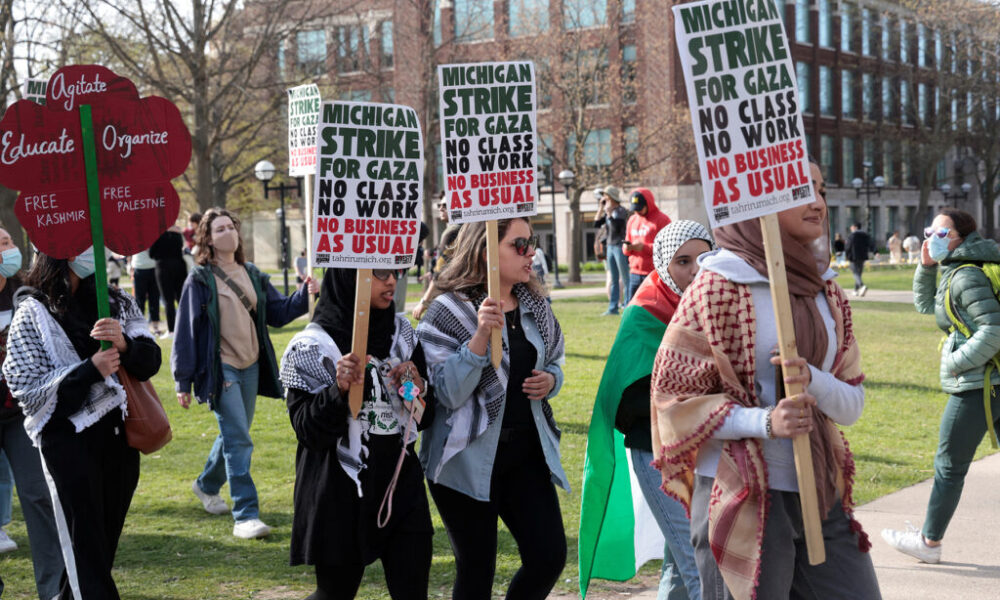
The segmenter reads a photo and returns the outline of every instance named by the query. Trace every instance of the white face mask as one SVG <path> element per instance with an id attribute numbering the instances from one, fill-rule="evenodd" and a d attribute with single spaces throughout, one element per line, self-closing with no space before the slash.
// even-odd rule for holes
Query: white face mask
<path id="1" fill-rule="evenodd" d="M 75 258 L 69 262 L 69 267 L 80 279 L 84 279 L 95 273 L 95 262 L 93 246 L 91 246 Z"/>
<path id="2" fill-rule="evenodd" d="M 238 235 L 236 231 L 227 231 L 220 234 L 213 234 L 212 243 L 215 249 L 219 251 L 228 253 L 235 252 L 238 247 L 239 241 Z"/>

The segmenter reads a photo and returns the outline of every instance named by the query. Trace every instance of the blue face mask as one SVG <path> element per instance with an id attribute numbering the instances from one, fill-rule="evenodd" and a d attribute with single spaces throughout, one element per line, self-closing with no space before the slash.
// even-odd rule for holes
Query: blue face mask
<path id="1" fill-rule="evenodd" d="M 930 257 L 935 261 L 940 261 L 946 257 L 949 253 L 949 243 L 951 242 L 951 238 L 947 237 L 941 237 L 934 235 L 930 238 L 928 250 Z"/>
<path id="2" fill-rule="evenodd" d="M 2 263 L 0 263 L 0 276 L 7 278 L 11 277 L 16 274 L 21 267 L 22 263 L 22 258 L 20 250 L 16 247 L 0 252 L 0 259 L 2 259 Z"/>
<path id="3" fill-rule="evenodd" d="M 95 263 L 93 247 L 91 246 L 74 259 L 69 262 L 69 266 L 72 270 L 80 279 L 84 279 L 95 273 Z"/>

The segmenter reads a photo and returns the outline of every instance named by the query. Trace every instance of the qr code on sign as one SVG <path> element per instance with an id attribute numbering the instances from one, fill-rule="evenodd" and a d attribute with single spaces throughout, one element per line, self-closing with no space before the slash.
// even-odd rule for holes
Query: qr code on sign
<path id="1" fill-rule="evenodd" d="M 330 254 L 324 253 L 317 253 L 316 256 L 316 261 L 319 262 L 329 262 L 330 258 Z"/>
<path id="2" fill-rule="evenodd" d="M 460 219 L 462 216 L 462 211 L 451 211 L 450 215 L 450 219 L 453 220 Z"/>
<path id="3" fill-rule="evenodd" d="M 519 213 L 532 211 L 534 208 L 534 202 L 530 203 L 520 204 L 517 207 L 517 212 Z"/>
<path id="4" fill-rule="evenodd" d="M 394 258 L 394 264 L 403 264 L 408 263 L 411 257 L 407 255 L 396 255 Z"/>
<path id="5" fill-rule="evenodd" d="M 730 212 L 728 207 L 721 207 L 714 210 L 714 216 L 717 221 L 722 220 L 729 218 Z"/>
<path id="6" fill-rule="evenodd" d="M 798 187 L 792 190 L 793 200 L 799 200 L 810 196 L 810 186 L 806 185 Z"/>

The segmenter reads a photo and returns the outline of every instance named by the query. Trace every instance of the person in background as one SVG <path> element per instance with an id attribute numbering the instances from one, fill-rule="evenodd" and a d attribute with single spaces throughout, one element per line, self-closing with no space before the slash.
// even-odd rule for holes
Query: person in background
<path id="1" fill-rule="evenodd" d="M 652 247 L 657 233 L 670 222 L 670 218 L 657 208 L 652 192 L 644 188 L 636 188 L 630 195 L 630 205 L 633 212 L 627 223 L 623 252 L 628 258 L 629 266 L 629 285 L 626 301 L 626 305 L 647 275 L 654 270 Z"/>
<path id="2" fill-rule="evenodd" d="M 133 281 L 133 293 L 140 310 L 145 314 L 148 308 L 148 318 L 154 335 L 160 335 L 162 332 L 159 320 L 160 314 L 160 292 L 156 280 L 156 263 L 150 256 L 148 250 L 144 250 L 132 256 L 130 266 L 130 275 Z"/>
<path id="3" fill-rule="evenodd" d="M 155 375 L 161 364 L 160 348 L 149 332 L 149 326 L 132 297 L 119 288 L 108 289 L 111 318 L 98 318 L 93 247 L 68 260 L 38 255 L 15 299 L 16 309 L 9 331 L 2 371 L 10 391 L 25 413 L 24 427 L 33 444 L 39 449 L 55 515 L 65 568 L 58 596 L 60 600 L 100 598 L 113 600 L 120 598 L 112 574 L 118 544 L 139 475 L 139 452 L 128 445 L 123 422 L 128 399 L 117 379 L 121 369 L 141 382 Z M 111 344 L 107 350 L 100 349 L 102 340 Z"/>
<path id="4" fill-rule="evenodd" d="M 713 249 L 712 237 L 705 227 L 695 221 L 683 220 L 666 225 L 655 238 L 653 252 L 655 269 L 641 286 L 624 312 L 597 394 L 587 439 L 580 526 L 580 577 L 601 576 L 603 566 L 618 557 L 597 555 L 601 539 L 612 539 L 621 528 L 614 518 L 623 514 L 633 514 L 635 502 L 627 485 L 613 485 L 629 480 L 627 461 L 617 461 L 617 457 L 629 451 L 635 479 L 664 539 L 664 557 L 657 596 L 658 600 L 701 600 L 698 570 L 690 537 L 690 523 L 683 505 L 662 492 L 660 473 L 652 465 L 650 384 L 654 359 L 664 332 L 685 290 L 698 272 L 697 258 Z M 636 523 L 633 536 L 648 540 L 654 534 Z M 615 428 L 625 436 L 623 440 L 614 434 Z"/>
<path id="5" fill-rule="evenodd" d="M 417 433 L 433 419 L 433 397 L 426 386 L 426 360 L 407 317 L 394 311 L 393 298 L 397 270 L 373 269 L 366 362 L 351 351 L 357 271 L 345 269 L 327 269 L 312 323 L 290 341 L 281 361 L 281 375 L 290 419 L 298 441 L 290 564 L 314 564 L 318 589 L 308 599 L 354 598 L 367 566 L 380 558 L 390 598 L 427 600 L 433 532 L 422 469 L 414 451 Z M 365 392 L 357 418 L 350 416 L 349 391 L 352 384 L 363 385 Z M 408 380 L 414 387 L 410 401 L 401 397 Z M 426 401 L 422 416 L 418 411 Z"/>
<path id="6" fill-rule="evenodd" d="M 487 297 L 486 224 L 481 222 L 465 224 L 455 244 L 455 253 L 436 281 L 438 293 L 416 331 L 426 356 L 437 407 L 435 420 L 423 434 L 419 452 L 430 490 L 446 528 L 455 557 L 456 575 L 452 596 L 456 600 L 486 600 L 491 599 L 497 558 L 497 521 L 502 518 L 517 543 L 522 564 L 508 586 L 507 598 L 544 599 L 549 595 L 565 565 L 567 545 L 555 484 L 570 490 L 559 456 L 559 432 L 549 402 L 559 391 L 563 379 L 564 341 L 561 329 L 530 266 L 536 241 L 526 217 L 498 221 L 500 286 L 495 299 Z M 488 342 L 494 329 L 500 331 L 505 341 L 500 368 L 492 367 Z"/>
<path id="7" fill-rule="evenodd" d="M 835 265 L 841 265 L 845 262 L 844 258 L 845 248 L 845 242 L 840 232 L 835 234 L 832 246 L 835 258 Z"/>
<path id="8" fill-rule="evenodd" d="M 619 314 L 619 309 L 627 303 L 629 296 L 629 268 L 628 259 L 624 253 L 623 245 L 626 235 L 626 225 L 629 218 L 628 212 L 621 204 L 621 192 L 616 186 L 606 186 L 598 200 L 598 209 L 594 223 L 596 228 L 604 224 L 607 229 L 606 259 L 605 264 L 610 277 L 609 301 L 608 308 L 602 316 Z"/>
<path id="9" fill-rule="evenodd" d="M 201 213 L 195 212 L 189 216 L 187 227 L 184 228 L 182 233 L 185 241 L 185 249 L 188 254 L 193 254 L 195 243 L 195 235 L 199 223 L 202 217 Z"/>
<path id="10" fill-rule="evenodd" d="M 902 264 L 902 253 L 903 249 L 902 240 L 899 236 L 898 232 L 894 231 L 892 235 L 887 241 L 887 245 L 890 255 L 890 264 Z"/>
<path id="11" fill-rule="evenodd" d="M 300 254 L 295 260 L 295 266 L 297 289 L 302 289 L 306 278 L 309 276 L 308 271 L 308 261 L 305 248 L 303 249 Z"/>
<path id="12" fill-rule="evenodd" d="M 854 296 L 864 296 L 868 288 L 863 282 L 862 277 L 865 263 L 869 257 L 869 253 L 873 248 L 871 237 L 861 227 L 861 222 L 856 222 L 850 226 L 850 233 L 846 242 L 845 255 L 850 264 L 854 279 Z"/>
<path id="13" fill-rule="evenodd" d="M 318 293 L 319 285 L 308 276 L 305 287 L 286 298 L 270 284 L 269 276 L 245 260 L 239 220 L 233 213 L 221 208 L 212 208 L 203 215 L 196 234 L 197 267 L 189 274 L 182 291 L 171 361 L 178 403 L 186 409 L 190 406 L 192 390 L 199 403 L 208 403 L 218 422 L 220 432 L 213 445 L 202 473 L 192 484 L 192 491 L 209 514 L 224 514 L 230 510 L 219 494 L 220 487 L 228 481 L 233 502 L 234 536 L 241 538 L 258 538 L 268 536 L 272 528 L 260 520 L 257 490 L 250 473 L 253 444 L 250 434 L 258 394 L 279 399 L 283 394 L 268 326 L 282 327 L 307 311 L 307 293 Z"/>
<path id="14" fill-rule="evenodd" d="M 108 284 L 114 286 L 118 286 L 123 272 L 122 265 L 123 257 L 113 253 L 109 253 L 106 258 L 106 269 Z"/>
<path id="15" fill-rule="evenodd" d="M 396 288 L 395 287 L 394 305 L 398 312 L 405 312 L 405 306 L 407 291 L 408 270 L 400 270 Z M 414 253 L 414 261 L 422 250 L 421 245 L 426 238 L 430 233 L 430 229 L 421 221 L 419 231 L 417 244 Z"/>
<path id="16" fill-rule="evenodd" d="M 911 233 L 909 233 L 903 241 L 903 248 L 907 253 L 907 261 L 909 264 L 913 264 L 917 262 L 918 256 L 921 246 L 921 242 L 919 238 Z"/>
<path id="17" fill-rule="evenodd" d="M 434 282 L 448 263 L 455 250 L 454 245 L 462 226 L 458 224 L 448 224 L 442 235 L 441 239 L 435 253 L 434 259 L 430 264 L 428 270 L 431 276 L 431 281 L 421 299 L 411 312 L 414 319 L 420 320 L 432 300 L 437 294 Z M 447 202 L 443 197 L 438 204 L 438 215 L 440 220 L 447 224 L 449 222 Z"/>
<path id="18" fill-rule="evenodd" d="M 545 285 L 548 272 L 547 258 L 540 245 L 535 250 L 532 260 L 532 268 L 540 282 Z"/>
<path id="19" fill-rule="evenodd" d="M 167 325 L 167 332 L 162 335 L 161 339 L 170 337 L 174 331 L 176 311 L 176 303 L 180 301 L 180 296 L 187 273 L 187 266 L 184 259 L 184 245 L 182 233 L 175 224 L 162 234 L 149 249 L 149 255 L 155 262 L 155 272 L 157 284 L 165 306 Z"/>

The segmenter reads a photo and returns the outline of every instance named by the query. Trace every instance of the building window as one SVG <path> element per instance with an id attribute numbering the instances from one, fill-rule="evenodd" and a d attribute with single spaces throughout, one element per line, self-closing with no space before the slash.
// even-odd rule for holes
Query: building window
<path id="1" fill-rule="evenodd" d="M 926 27 L 921 23 L 917 25 L 917 63 L 919 67 L 928 67 L 928 33 Z"/>
<path id="2" fill-rule="evenodd" d="M 852 181 L 855 177 L 856 147 L 856 141 L 852 138 L 842 138 L 842 145 L 843 149 L 842 156 L 842 185 L 846 187 L 850 186 Z"/>
<path id="3" fill-rule="evenodd" d="M 833 71 L 831 67 L 827 66 L 819 66 L 819 96 L 820 114 L 823 116 L 834 116 L 833 97 Z"/>
<path id="4" fill-rule="evenodd" d="M 917 87 L 917 113 L 919 120 L 919 124 L 923 127 L 927 127 L 929 97 L 928 99 L 929 92 L 927 84 L 921 82 Z"/>
<path id="5" fill-rule="evenodd" d="M 834 137 L 827 135 L 820 135 L 820 163 L 826 180 L 833 182 L 838 181 L 837 172 L 838 165 L 835 158 Z"/>
<path id="6" fill-rule="evenodd" d="M 509 36 L 514 37 L 537 35 L 548 30 L 549 21 L 548 4 L 545 0 L 509 0 L 508 5 Z"/>
<path id="7" fill-rule="evenodd" d="M 863 144 L 863 162 L 869 164 L 874 168 L 875 162 L 875 151 L 874 140 L 870 139 L 866 139 Z M 873 173 L 866 173 L 863 171 L 858 175 L 863 178 L 870 176 Z"/>
<path id="8" fill-rule="evenodd" d="M 623 135 L 624 147 L 624 162 L 626 179 L 631 179 L 638 174 L 640 166 L 639 157 L 639 133 L 637 127 L 633 126 L 624 127 Z"/>
<path id="9" fill-rule="evenodd" d="M 611 129 L 596 129 L 587 133 L 582 150 L 584 165 L 590 167 L 605 167 L 610 165 L 612 161 L 611 142 Z M 576 136 L 575 132 L 569 135 L 567 139 L 567 153 L 571 167 L 576 167 L 575 159 L 576 149 Z"/>
<path id="10" fill-rule="evenodd" d="M 900 48 L 899 57 L 900 63 L 906 63 L 910 61 L 909 50 L 909 30 L 907 22 L 900 18 L 899 25 L 899 50 Z"/>
<path id="11" fill-rule="evenodd" d="M 947 176 L 946 169 L 946 159 L 942 158 L 936 165 L 936 180 L 938 184 L 942 183 L 946 180 Z"/>
<path id="12" fill-rule="evenodd" d="M 943 56 L 943 43 L 942 36 L 940 31 L 934 31 L 934 66 L 938 67 L 943 64 L 942 60 Z"/>
<path id="13" fill-rule="evenodd" d="M 902 153 L 900 166 L 902 182 L 904 186 L 909 186 L 913 187 L 917 186 L 915 169 L 913 169 L 914 153 L 914 145 L 904 140 L 902 144 Z"/>
<path id="14" fill-rule="evenodd" d="M 607 25 L 607 0 L 563 0 L 563 16 L 564 28 L 568 30 Z"/>
<path id="15" fill-rule="evenodd" d="M 861 11 L 861 51 L 864 56 L 873 56 L 872 45 L 873 47 L 872 38 L 873 34 L 872 17 L 872 10 L 864 7 Z"/>
<path id="16" fill-rule="evenodd" d="M 900 80 L 900 110 L 903 124 L 911 125 L 913 124 L 914 112 L 914 107 L 912 103 L 910 82 L 905 80 Z"/>
<path id="17" fill-rule="evenodd" d="M 853 52 L 853 15 L 855 8 L 851 5 L 841 1 L 840 8 L 840 14 L 841 18 L 840 25 L 840 47 L 843 52 Z"/>
<path id="18" fill-rule="evenodd" d="M 494 35 L 494 0 L 454 0 L 454 7 L 455 42 L 462 43 L 493 39 Z"/>
<path id="19" fill-rule="evenodd" d="M 820 46 L 829 48 L 833 46 L 832 17 L 832 0 L 818 0 L 818 42 Z"/>
<path id="20" fill-rule="evenodd" d="M 344 90 L 339 95 L 341 100 L 356 102 L 372 102 L 372 94 L 371 90 L 359 89 L 357 90 Z"/>
<path id="21" fill-rule="evenodd" d="M 632 104 L 636 102 L 637 96 L 635 83 L 637 72 L 637 47 L 634 45 L 627 45 L 622 47 L 622 58 L 621 73 L 623 102 L 626 104 Z"/>
<path id="22" fill-rule="evenodd" d="M 895 187 L 899 185 L 895 168 L 895 163 L 897 152 L 896 146 L 897 142 L 893 141 L 885 141 L 883 144 L 883 165 L 882 174 L 886 181 L 886 186 Z"/>
<path id="23" fill-rule="evenodd" d="M 810 71 L 811 67 L 810 63 L 800 61 L 796 61 L 796 69 L 799 91 L 799 97 L 802 113 L 809 113 L 813 110 L 810 104 Z"/>
<path id="24" fill-rule="evenodd" d="M 622 7 L 621 22 L 626 24 L 635 22 L 636 10 L 636 0 L 622 0 Z"/>
<path id="25" fill-rule="evenodd" d="M 896 94 L 893 83 L 889 77 L 883 76 L 881 80 L 882 115 L 883 119 L 888 120 L 892 119 L 896 110 L 895 106 Z"/>
<path id="26" fill-rule="evenodd" d="M 381 67 L 385 69 L 392 68 L 394 64 L 394 52 L 393 25 L 392 21 L 385 21 L 380 24 Z"/>
<path id="27" fill-rule="evenodd" d="M 286 62 L 286 39 L 279 39 L 277 45 L 277 65 L 279 77 L 281 80 L 286 78 L 287 65 Z"/>
<path id="28" fill-rule="evenodd" d="M 296 68 L 305 73 L 312 75 L 320 75 L 325 71 L 327 53 L 325 31 L 321 30 L 299 31 L 296 36 Z"/>
<path id="29" fill-rule="evenodd" d="M 395 103 L 395 92 L 393 87 L 388 87 L 381 90 L 382 101 L 386 103 Z"/>
<path id="30" fill-rule="evenodd" d="M 809 16 L 809 8 L 810 0 L 795 0 L 795 38 L 796 42 L 806 44 L 810 43 Z"/>
<path id="31" fill-rule="evenodd" d="M 873 121 L 877 120 L 874 99 L 874 76 L 870 73 L 862 73 L 862 109 L 864 118 Z"/>
<path id="32" fill-rule="evenodd" d="M 360 71 L 367 67 L 366 54 L 368 42 L 368 30 L 366 26 L 358 25 L 338 26 L 335 31 L 338 40 L 337 49 L 337 68 L 339 73 L 348 73 Z"/>
<path id="33" fill-rule="evenodd" d="M 881 32 L 881 56 L 883 60 L 887 61 L 891 59 L 891 28 L 889 18 L 887 15 L 882 15 L 879 20 Z"/>
<path id="34" fill-rule="evenodd" d="M 841 72 L 841 98 L 842 112 L 845 118 L 856 119 L 857 115 L 855 108 L 854 97 L 855 88 L 854 81 L 854 71 L 845 70 Z"/>

